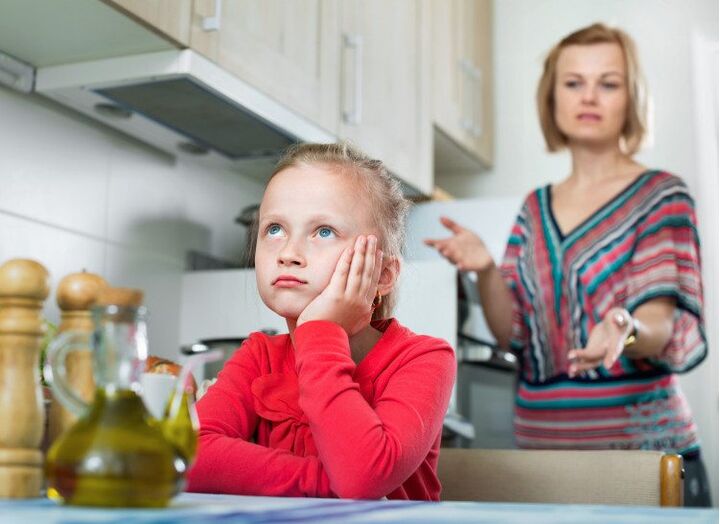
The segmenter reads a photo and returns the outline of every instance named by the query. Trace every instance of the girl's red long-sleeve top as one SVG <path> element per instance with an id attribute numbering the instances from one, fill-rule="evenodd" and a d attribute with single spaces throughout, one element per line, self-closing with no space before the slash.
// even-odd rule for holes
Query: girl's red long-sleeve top
<path id="1" fill-rule="evenodd" d="M 197 406 L 201 426 L 197 459 L 189 473 L 188 491 L 277 496 L 291 496 L 439 500 L 440 486 L 436 472 L 442 425 L 455 377 L 456 363 L 452 348 L 444 340 L 415 334 L 393 319 L 372 325 L 384 332 L 379 340 L 358 366 L 351 360 L 348 336 L 339 325 L 325 321 L 306 322 L 294 331 L 294 347 L 289 335 L 271 336 L 255 332 L 231 358 Z"/>

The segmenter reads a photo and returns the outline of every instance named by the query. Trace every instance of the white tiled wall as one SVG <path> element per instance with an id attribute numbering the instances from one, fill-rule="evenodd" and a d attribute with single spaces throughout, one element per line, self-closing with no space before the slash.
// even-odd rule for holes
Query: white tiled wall
<path id="1" fill-rule="evenodd" d="M 14 257 L 33 258 L 44 264 L 51 274 L 51 295 L 46 303 L 45 316 L 54 323 L 60 319 L 54 293 L 59 280 L 66 274 L 84 269 L 100 274 L 113 285 L 138 287 L 144 289 L 150 314 L 149 331 L 151 353 L 175 358 L 179 345 L 179 324 L 181 277 L 185 267 L 185 252 L 192 248 L 226 259 L 238 259 L 244 246 L 244 228 L 234 223 L 234 218 L 244 206 L 258 202 L 262 194 L 262 186 L 236 172 L 212 170 L 198 165 L 178 162 L 173 158 L 89 120 L 36 95 L 25 95 L 0 87 L 0 263 Z"/>

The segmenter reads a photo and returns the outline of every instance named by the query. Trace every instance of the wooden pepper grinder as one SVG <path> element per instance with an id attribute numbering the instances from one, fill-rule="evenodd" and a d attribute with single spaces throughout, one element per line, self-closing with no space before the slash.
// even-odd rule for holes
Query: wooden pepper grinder
<path id="1" fill-rule="evenodd" d="M 58 329 L 58 333 L 69 331 L 82 332 L 90 335 L 93 330 L 93 322 L 91 316 L 90 309 L 100 294 L 108 285 L 106 281 L 98 275 L 84 271 L 67 275 L 59 282 L 56 295 L 57 303 L 61 310 L 61 320 Z M 89 403 L 93 397 L 95 389 L 95 383 L 93 377 L 92 355 L 88 347 L 88 351 L 73 351 L 68 354 L 65 363 L 67 381 L 71 388 L 77 393 L 80 398 Z M 76 420 L 76 416 L 64 408 L 60 402 L 54 400 L 51 404 L 49 418 L 49 443 L 53 442 L 55 438 L 73 424 Z"/>
<path id="2" fill-rule="evenodd" d="M 38 262 L 25 259 L 14 259 L 0 265 L 0 498 L 28 498 L 39 497 L 43 479 L 42 461 L 43 457 L 39 448 L 42 438 L 45 419 L 39 372 L 39 351 L 45 329 L 41 315 L 43 304 L 49 293 L 49 276 L 47 270 Z"/>

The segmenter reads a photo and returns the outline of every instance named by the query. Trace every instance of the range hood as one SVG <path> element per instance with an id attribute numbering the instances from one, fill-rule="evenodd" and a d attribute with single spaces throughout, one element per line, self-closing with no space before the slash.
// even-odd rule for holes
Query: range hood
<path id="1" fill-rule="evenodd" d="M 35 91 L 103 123 L 176 156 L 196 158 L 220 166 L 238 166 L 244 173 L 262 177 L 267 175 L 283 149 L 295 142 L 334 142 L 336 137 L 283 106 L 276 101 L 191 50 L 171 50 L 70 64 L 37 68 Z"/>

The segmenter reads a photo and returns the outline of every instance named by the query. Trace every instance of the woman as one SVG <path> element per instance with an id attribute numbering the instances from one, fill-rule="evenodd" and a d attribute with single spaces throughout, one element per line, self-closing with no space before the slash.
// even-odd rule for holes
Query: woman
<path id="1" fill-rule="evenodd" d="M 703 322 L 699 250 L 693 202 L 683 181 L 668 173 L 648 169 L 632 159 L 646 133 L 644 93 L 633 41 L 622 31 L 595 24 L 568 35 L 552 49 L 546 60 L 536 95 L 541 125 L 549 151 L 570 150 L 573 171 L 562 183 L 537 189 L 527 197 L 513 227 L 502 265 L 498 269 L 480 238 L 446 217 L 440 220 L 454 234 L 447 239 L 425 241 L 464 271 L 474 271 L 486 321 L 500 344 L 518 353 L 521 366 L 515 409 L 515 437 L 522 448 L 623 449 L 659 449 L 683 454 L 686 468 L 686 505 L 710 505 L 695 423 L 674 373 L 689 371 L 703 360 L 707 351 Z"/>

